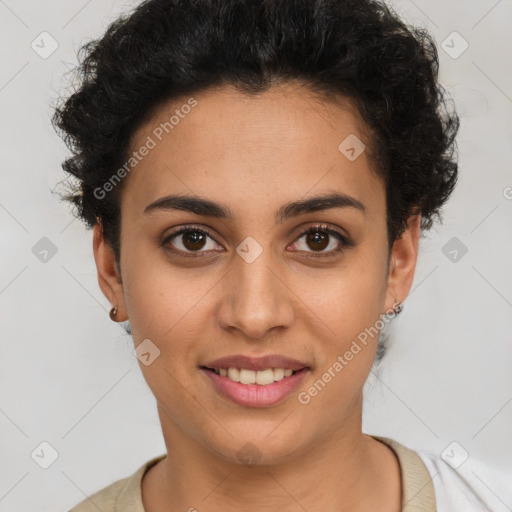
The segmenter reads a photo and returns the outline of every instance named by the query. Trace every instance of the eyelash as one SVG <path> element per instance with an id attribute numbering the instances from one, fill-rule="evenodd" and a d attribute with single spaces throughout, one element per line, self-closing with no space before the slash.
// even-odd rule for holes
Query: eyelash
<path id="1" fill-rule="evenodd" d="M 299 239 L 305 235 L 318 232 L 324 232 L 337 238 L 341 243 L 340 248 L 326 252 L 317 254 L 308 252 L 308 257 L 319 258 L 333 257 L 341 253 L 346 247 L 351 245 L 348 239 L 338 231 L 324 224 L 318 224 L 320 225 L 311 226 L 300 233 L 296 239 Z M 172 233 L 163 240 L 161 245 L 171 252 L 181 257 L 189 257 L 194 258 L 203 257 L 203 254 L 209 251 L 186 252 L 176 249 L 171 246 L 168 247 L 169 242 L 180 235 L 193 232 L 198 232 L 207 235 L 218 244 L 219 244 L 212 233 L 206 228 L 191 225 Z"/>

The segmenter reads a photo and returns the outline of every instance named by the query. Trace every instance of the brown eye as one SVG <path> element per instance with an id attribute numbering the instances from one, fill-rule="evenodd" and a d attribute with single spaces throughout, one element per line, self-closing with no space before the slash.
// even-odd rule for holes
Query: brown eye
<path id="1" fill-rule="evenodd" d="M 344 248 L 351 245 L 348 239 L 341 233 L 325 225 L 311 227 L 304 231 L 297 239 L 298 241 L 293 244 L 296 251 L 307 253 L 309 257 L 324 257 L 335 256 L 342 252 Z M 299 241 L 304 238 L 303 242 Z"/>
<path id="2" fill-rule="evenodd" d="M 329 235 L 324 232 L 318 230 L 312 233 L 306 234 L 306 243 L 315 251 L 323 250 L 328 246 L 329 240 Z"/>
<path id="3" fill-rule="evenodd" d="M 181 256 L 193 256 L 191 257 L 200 256 L 213 250 L 217 249 L 218 245 L 212 235 L 203 229 L 190 227 L 179 230 L 168 236 L 163 240 L 162 245 L 169 250 Z"/>
<path id="4" fill-rule="evenodd" d="M 182 234 L 182 242 L 185 248 L 192 251 L 199 250 L 203 248 L 206 242 L 206 238 L 204 234 L 198 231 L 190 231 Z"/>

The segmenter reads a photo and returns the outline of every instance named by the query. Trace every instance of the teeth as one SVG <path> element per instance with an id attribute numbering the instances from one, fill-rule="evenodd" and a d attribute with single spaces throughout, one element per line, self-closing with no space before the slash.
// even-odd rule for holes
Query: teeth
<path id="1" fill-rule="evenodd" d="M 227 377 L 229 378 L 235 382 L 239 382 L 240 380 L 240 370 L 239 372 L 238 368 L 229 368 L 227 372 Z"/>
<path id="2" fill-rule="evenodd" d="M 254 384 L 256 381 L 256 372 L 251 370 L 241 369 L 239 375 L 239 379 L 242 384 Z"/>
<path id="3" fill-rule="evenodd" d="M 271 369 L 255 372 L 255 380 L 257 384 L 261 385 L 265 385 L 270 384 L 274 382 L 274 371 Z"/>
<path id="4" fill-rule="evenodd" d="M 274 380 L 277 381 L 282 380 L 284 377 L 284 369 L 280 368 L 276 368 L 278 369 L 274 369 Z"/>
<path id="5" fill-rule="evenodd" d="M 293 369 L 274 368 L 276 369 L 267 369 L 259 371 L 255 371 L 241 368 L 231 367 L 227 369 L 225 368 L 214 369 L 215 373 L 228 378 L 235 382 L 239 382 L 243 384 L 250 384 L 267 385 L 282 380 L 283 378 L 291 376 L 293 373 Z"/>

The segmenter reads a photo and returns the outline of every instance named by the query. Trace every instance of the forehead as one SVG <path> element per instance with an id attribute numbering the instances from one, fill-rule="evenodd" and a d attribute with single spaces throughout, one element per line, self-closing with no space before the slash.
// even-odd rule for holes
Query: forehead
<path id="1" fill-rule="evenodd" d="M 297 199 L 310 193 L 338 191 L 349 194 L 361 201 L 375 201 L 375 194 L 382 196 L 384 187 L 375 173 L 367 153 L 371 142 L 356 108 L 348 101 L 324 101 L 305 88 L 287 84 L 274 87 L 257 95 L 248 95 L 230 87 L 217 88 L 160 105 L 136 131 L 131 142 L 131 150 L 140 154 L 126 180 L 122 201 L 123 206 L 141 213 L 150 202 L 171 193 L 195 194 L 221 202 L 235 203 L 233 212 L 253 209 L 274 203 L 278 206 L 286 199 Z"/>

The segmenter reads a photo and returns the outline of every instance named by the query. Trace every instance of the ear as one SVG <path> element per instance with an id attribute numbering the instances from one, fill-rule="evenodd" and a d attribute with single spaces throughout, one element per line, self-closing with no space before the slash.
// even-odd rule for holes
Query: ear
<path id="1" fill-rule="evenodd" d="M 100 287 L 103 293 L 113 306 L 118 307 L 116 318 L 117 323 L 127 320 L 128 318 L 124 301 L 124 294 L 122 281 L 115 260 L 114 250 L 104 238 L 101 222 L 98 220 L 93 229 L 93 251 L 97 269 L 98 281 Z"/>
<path id="2" fill-rule="evenodd" d="M 420 228 L 421 214 L 410 215 L 407 226 L 400 238 L 395 241 L 392 248 L 389 267 L 385 311 L 389 311 L 393 306 L 396 300 L 403 302 L 406 298 L 409 292 L 413 282 L 417 259 L 420 233 Z"/>

